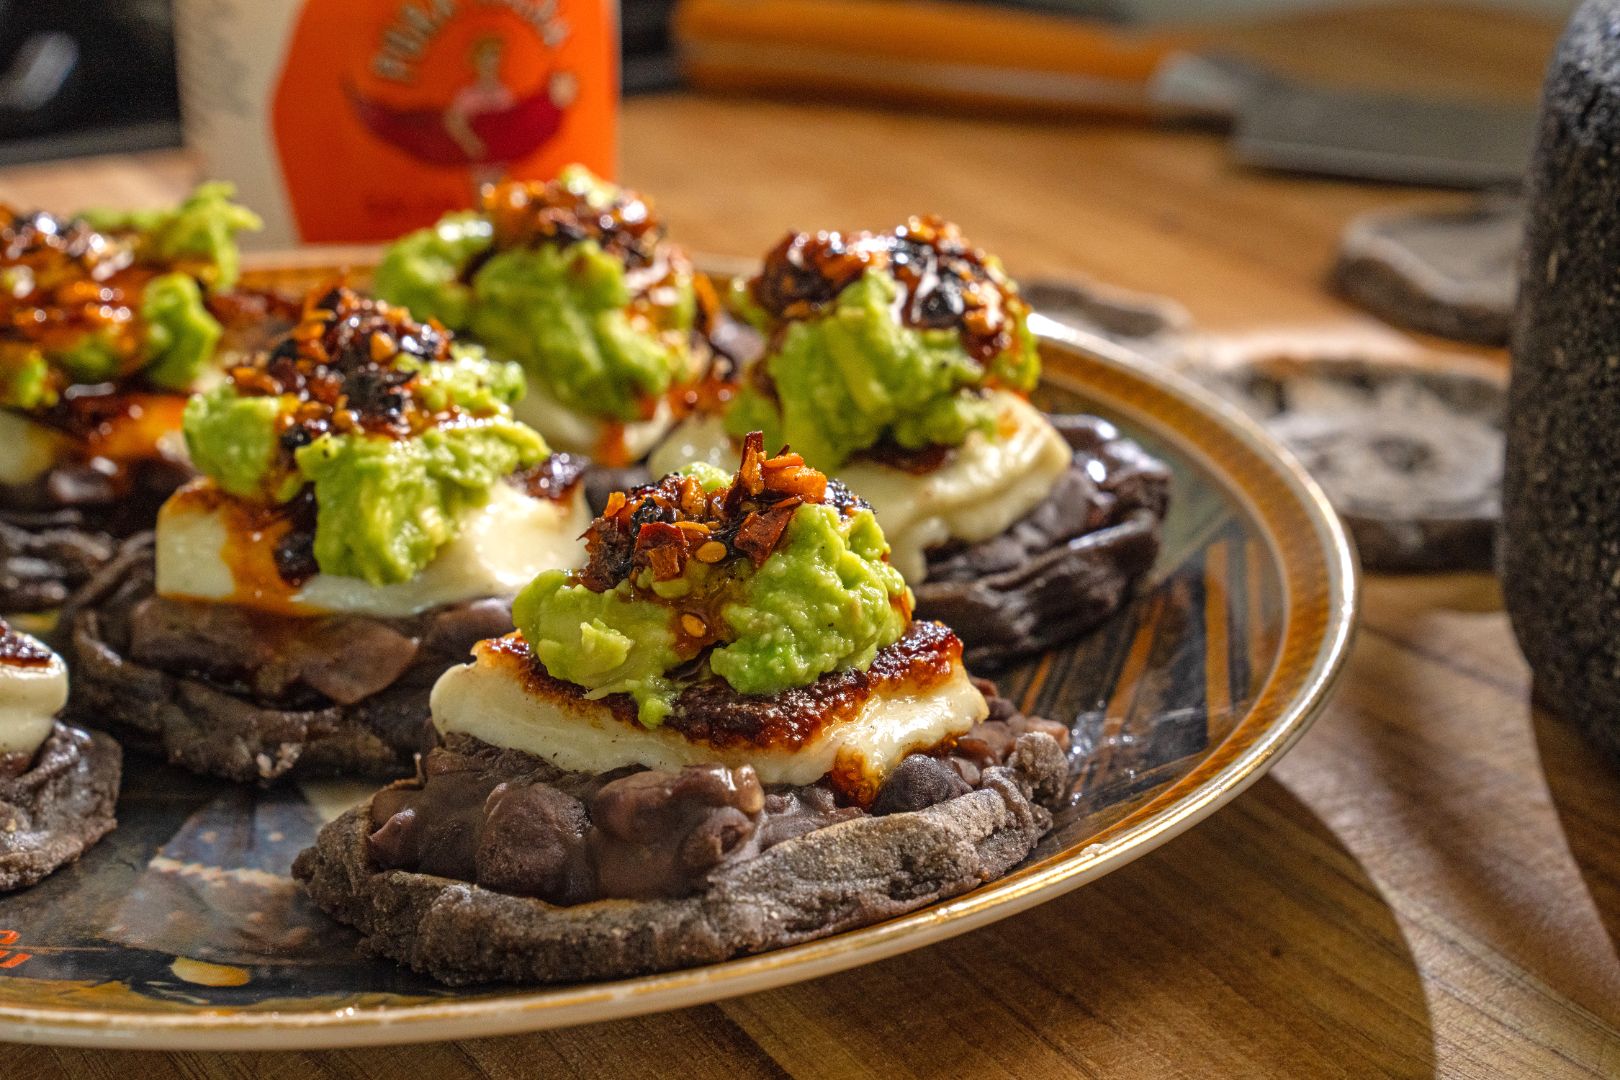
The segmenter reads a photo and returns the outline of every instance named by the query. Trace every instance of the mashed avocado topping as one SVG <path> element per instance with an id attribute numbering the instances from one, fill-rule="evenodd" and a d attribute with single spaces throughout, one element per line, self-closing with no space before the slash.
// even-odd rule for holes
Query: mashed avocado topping
<path id="1" fill-rule="evenodd" d="M 460 346 L 437 324 L 417 324 L 398 308 L 338 288 L 311 294 L 301 323 L 270 352 L 231 370 L 226 382 L 192 399 L 186 410 L 183 429 L 194 464 L 220 489 L 235 498 L 269 507 L 283 507 L 296 525 L 276 553 L 283 576 L 293 581 L 320 573 L 360 578 L 379 586 L 409 580 L 457 535 L 468 513 L 485 504 L 493 487 L 514 471 L 540 463 L 550 453 L 540 435 L 512 419 L 510 405 L 524 390 L 517 365 L 492 362 L 475 347 Z"/>
<path id="2" fill-rule="evenodd" d="M 912 598 L 899 573 L 888 564 L 888 546 L 870 508 L 790 451 L 767 458 L 760 433 L 746 437 L 740 467 L 734 478 L 701 463 L 629 493 L 617 493 L 587 533 L 588 563 L 578 572 L 550 571 L 539 576 L 515 600 L 514 621 L 536 656 L 552 676 L 586 687 L 592 697 L 624 692 L 635 699 L 641 724 L 651 727 L 664 720 L 684 682 L 712 672 L 742 694 L 772 695 L 810 684 L 827 672 L 868 668 L 878 651 L 900 639 L 909 622 Z"/>
<path id="3" fill-rule="evenodd" d="M 1026 305 L 995 259 L 969 246 L 954 225 L 931 218 L 913 219 L 889 235 L 791 234 L 768 256 L 760 275 L 733 288 L 737 311 L 768 336 L 767 352 L 739 387 L 725 420 L 732 436 L 762 429 L 770 441 L 791 443 L 817 468 L 836 469 L 856 453 L 888 444 L 907 451 L 960 444 L 973 430 L 993 430 L 994 414 L 982 394 L 993 387 L 1028 392 L 1039 379 L 1039 362 Z"/>
<path id="4" fill-rule="evenodd" d="M 200 184 L 190 196 L 175 207 L 167 209 L 126 211 L 90 210 L 82 214 L 83 219 L 98 232 L 124 234 L 134 243 L 136 261 L 147 264 L 185 264 L 197 279 L 212 289 L 229 289 L 235 285 L 241 266 L 236 234 L 262 228 L 262 220 L 251 211 L 231 201 L 235 193 L 233 185 L 220 182 Z"/>
<path id="5" fill-rule="evenodd" d="M 206 293 L 233 285 L 238 274 L 237 232 L 259 226 L 256 215 L 230 202 L 229 185 L 204 185 L 174 209 L 125 213 L 91 212 L 67 220 L 42 213 L 22 214 L 0 205 L 0 406 L 38 412 L 56 407 L 68 386 L 140 380 L 157 390 L 188 391 L 211 361 L 223 329 L 208 307 Z"/>
<path id="6" fill-rule="evenodd" d="M 600 180 L 581 167 L 572 165 L 551 183 L 505 182 L 486 189 L 479 212 L 449 214 L 434 226 L 403 236 L 386 251 L 375 278 L 378 296 L 408 308 L 418 318 L 433 318 L 483 344 L 495 357 L 519 362 L 533 381 L 566 407 L 589 416 L 622 421 L 645 418 L 660 395 L 694 377 L 693 335 L 700 322 L 698 291 L 691 268 L 681 251 L 666 242 L 664 228 L 641 197 Z"/>
<path id="7" fill-rule="evenodd" d="M 188 389 L 205 369 L 213 356 L 222 332 L 221 326 L 208 311 L 196 279 L 181 273 L 171 273 L 154 278 L 144 289 L 140 313 L 147 327 L 143 353 L 148 365 L 144 369 L 144 377 L 157 387 L 179 391 Z"/>

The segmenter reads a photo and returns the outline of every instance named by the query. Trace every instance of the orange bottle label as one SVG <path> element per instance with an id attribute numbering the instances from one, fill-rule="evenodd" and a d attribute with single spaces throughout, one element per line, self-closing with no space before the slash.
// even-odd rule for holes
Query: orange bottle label
<path id="1" fill-rule="evenodd" d="M 287 198 L 303 241 L 386 241 L 475 201 L 478 185 L 503 177 L 546 178 L 575 160 L 608 178 L 616 171 L 617 43 L 611 3 L 600 0 L 308 0 L 297 19 L 274 92 L 270 121 Z"/>

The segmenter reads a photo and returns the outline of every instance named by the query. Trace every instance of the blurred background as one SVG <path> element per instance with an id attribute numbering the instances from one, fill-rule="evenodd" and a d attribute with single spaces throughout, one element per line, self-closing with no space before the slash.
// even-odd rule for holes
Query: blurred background
<path id="1" fill-rule="evenodd" d="M 0 0 L 0 165 L 82 155 L 176 146 L 182 139 L 174 46 L 176 6 L 185 9 L 186 0 Z M 1223 38 L 1223 27 L 1256 32 L 1334 8 L 1376 6 L 1303 0 L 1001 0 L 972 6 L 1057 12 L 1085 26 L 1114 29 L 1127 36 L 1183 30 L 1197 38 Z M 620 6 L 623 88 L 629 95 L 669 90 L 682 82 L 670 28 L 676 0 L 624 0 Z M 1561 21 L 1573 4 L 1565 0 L 1485 0 L 1482 6 Z M 1340 65 L 1381 67 L 1380 58 L 1350 49 L 1338 58 Z M 1444 69 L 1410 73 L 1417 83 L 1446 75 Z M 776 30 L 784 40 L 793 40 L 796 29 L 788 18 Z M 265 7 L 288 6 L 283 0 L 265 0 Z M 1391 57 L 1400 57 L 1399 43 L 1391 41 Z M 869 5 L 875 11 L 890 5 L 877 0 Z"/>

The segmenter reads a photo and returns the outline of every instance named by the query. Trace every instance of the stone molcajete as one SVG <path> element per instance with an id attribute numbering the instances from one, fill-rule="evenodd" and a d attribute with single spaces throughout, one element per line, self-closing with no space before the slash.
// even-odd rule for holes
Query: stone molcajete
<path id="1" fill-rule="evenodd" d="M 1534 671 L 1537 699 L 1581 726 L 1620 761 L 1620 1 L 1588 0 L 1573 17 L 1551 65 L 1529 186 L 1530 208 L 1514 332 L 1504 496 L 1503 581 L 1507 604 L 1520 643 Z"/>

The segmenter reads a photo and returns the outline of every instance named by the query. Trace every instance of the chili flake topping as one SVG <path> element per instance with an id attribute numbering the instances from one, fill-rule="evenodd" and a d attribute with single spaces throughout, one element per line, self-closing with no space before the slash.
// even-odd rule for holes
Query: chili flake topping
<path id="1" fill-rule="evenodd" d="M 54 351 L 73 345 L 88 335 L 102 335 L 108 347 L 116 351 L 124 368 L 135 369 L 144 362 L 140 348 L 138 312 L 144 287 L 160 271 L 137 264 L 135 246 L 131 238 L 97 231 L 80 219 L 63 220 L 44 212 L 22 213 L 0 204 L 0 347 L 42 347 Z"/>
<path id="2" fill-rule="evenodd" d="M 300 322 L 273 349 L 229 370 L 228 379 L 241 397 L 293 396 L 298 406 L 280 415 L 278 433 L 282 448 L 289 454 L 325 434 L 358 432 L 404 439 L 455 421 L 460 409 L 452 403 L 433 409 L 417 394 L 420 370 L 428 364 L 451 362 L 452 335 L 436 320 L 417 324 L 402 307 L 363 297 L 346 287 L 337 286 L 306 298 Z"/>
<path id="3" fill-rule="evenodd" d="M 785 448 L 773 457 L 765 455 L 762 432 L 753 432 L 745 438 L 740 467 L 728 487 L 706 492 L 695 477 L 673 473 L 653 484 L 610 495 L 604 514 L 593 521 L 586 533 L 588 560 L 576 579 L 592 591 L 603 592 L 646 569 L 655 581 L 669 581 L 682 576 L 690 558 L 712 566 L 746 558 L 757 567 L 764 563 L 781 539 L 795 511 L 802 505 L 832 505 L 847 514 L 866 505 L 843 485 L 807 465 L 801 456 Z M 702 636 L 702 628 L 686 628 L 695 636 Z"/>
<path id="4" fill-rule="evenodd" d="M 588 187 L 557 178 L 550 181 L 507 181 L 485 187 L 481 194 L 481 210 L 490 220 L 497 249 L 544 244 L 566 245 L 589 239 L 623 259 L 628 266 L 652 266 L 666 230 L 646 200 L 634 191 L 614 187 L 606 199 Z"/>
<path id="5" fill-rule="evenodd" d="M 1015 346 L 1018 324 L 1029 308 L 997 263 L 966 242 L 956 225 L 933 215 L 913 218 L 886 235 L 863 232 L 847 236 L 837 232 L 790 233 L 766 257 L 761 272 L 746 284 L 753 301 L 779 321 L 814 319 L 835 302 L 839 294 L 872 268 L 889 272 L 900 286 L 896 315 L 905 325 L 919 329 L 947 329 L 959 332 L 966 352 L 983 365 Z"/>

